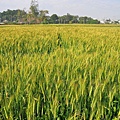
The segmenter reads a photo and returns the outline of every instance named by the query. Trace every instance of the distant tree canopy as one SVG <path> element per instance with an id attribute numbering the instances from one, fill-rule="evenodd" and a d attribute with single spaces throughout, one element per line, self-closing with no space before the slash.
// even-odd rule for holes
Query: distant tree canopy
<path id="1" fill-rule="evenodd" d="M 9 9 L 6 11 L 4 11 L 0 13 L 1 22 L 5 21 L 6 20 L 10 22 L 16 22 L 25 21 L 26 17 L 27 17 L 27 13 L 23 10 L 17 9 L 19 10 L 9 10 Z"/>
<path id="2" fill-rule="evenodd" d="M 57 24 L 58 22 L 58 20 L 59 18 L 57 14 L 54 14 L 50 16 L 50 23 Z"/>
<path id="3" fill-rule="evenodd" d="M 15 10 L 9 10 L 9 9 L 6 11 L 0 12 L 0 22 L 8 21 L 8 23 L 27 23 L 29 24 L 36 23 L 53 24 L 70 24 L 74 23 L 78 24 L 76 23 L 85 24 L 99 24 L 100 22 L 100 21 L 96 19 L 96 20 L 90 17 L 80 17 L 77 15 L 72 15 L 68 13 L 67 14 L 62 16 L 58 16 L 57 14 L 52 14 L 51 16 L 47 15 L 49 14 L 49 11 L 47 10 L 40 10 L 38 9 L 38 5 L 32 3 L 30 7 L 29 13 L 24 10 L 19 10 L 21 9 Z"/>
<path id="4" fill-rule="evenodd" d="M 31 4 L 28 12 L 27 12 L 24 10 L 19 10 L 21 9 L 15 10 L 9 10 L 9 9 L 6 11 L 0 12 L 0 22 L 13 23 L 23 23 L 30 24 L 35 23 L 52 24 L 70 24 L 74 23 L 79 24 L 77 23 L 84 24 L 99 24 L 100 22 L 99 20 L 95 19 L 94 19 L 90 17 L 84 16 L 86 17 L 80 17 L 77 15 L 72 15 L 68 13 L 67 14 L 62 16 L 58 16 L 57 14 L 52 14 L 51 16 L 47 15 L 49 14 L 49 11 L 47 10 L 39 10 L 39 6 L 37 0 L 31 0 Z"/>
<path id="5" fill-rule="evenodd" d="M 84 16 L 86 17 L 79 17 L 79 23 L 84 24 L 99 24 L 101 22 L 96 19 L 94 19 L 90 17 Z"/>

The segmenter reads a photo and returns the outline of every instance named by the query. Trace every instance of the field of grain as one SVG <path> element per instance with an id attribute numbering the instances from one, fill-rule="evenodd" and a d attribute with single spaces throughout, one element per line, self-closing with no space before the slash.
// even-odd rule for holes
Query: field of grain
<path id="1" fill-rule="evenodd" d="M 0 26 L 0 97 L 1 107 L 0 116 L 1 120 L 115 120 L 119 119 L 120 115 L 120 26 L 100 25 L 24 25 L 22 26 Z"/>

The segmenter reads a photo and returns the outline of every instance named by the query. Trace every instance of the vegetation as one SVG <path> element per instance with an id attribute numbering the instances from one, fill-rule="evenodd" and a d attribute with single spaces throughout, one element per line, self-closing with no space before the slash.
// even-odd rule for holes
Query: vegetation
<path id="1" fill-rule="evenodd" d="M 47 15 L 49 14 L 49 11 L 47 10 L 39 10 L 39 5 L 37 0 L 31 0 L 31 4 L 29 10 L 27 11 L 18 9 L 16 10 L 9 10 L 9 9 L 6 11 L 0 12 L 0 25 L 3 24 L 73 24 L 71 23 L 79 24 L 77 23 L 84 24 L 98 24 L 102 23 L 107 24 L 120 24 L 120 20 L 114 20 L 108 19 L 101 21 L 100 21 L 96 19 L 94 19 L 90 17 L 84 16 L 72 15 L 68 13 L 67 14 L 67 15 L 58 16 L 57 14 L 52 14 L 51 16 Z"/>
<path id="2" fill-rule="evenodd" d="M 107 120 L 118 119 L 120 114 L 120 46 L 120 26 L 114 26 L 110 27 L 110 25 L 65 25 L 28 25 L 24 26 L 0 26 L 0 94 L 1 107 L 0 118 L 3 120 L 61 120 Z"/>
<path id="3" fill-rule="evenodd" d="M 46 15 L 50 12 L 47 10 L 42 10 L 35 12 L 36 10 L 34 6 L 32 6 L 31 8 L 30 6 L 30 11 L 28 13 L 23 10 L 9 10 L 9 9 L 6 11 L 2 11 L 4 12 L 0 13 L 0 22 L 3 22 L 7 24 L 13 23 L 11 24 L 20 24 L 18 23 L 27 24 L 37 23 L 52 24 L 59 24 L 57 23 L 62 24 L 76 23 L 85 24 L 99 24 L 100 22 L 100 21 L 96 19 L 95 21 L 93 18 L 85 17 L 81 17 L 72 15 L 71 16 L 68 12 L 67 15 L 59 16 L 56 14 L 54 14 L 50 16 Z"/>
<path id="4" fill-rule="evenodd" d="M 76 23 L 87 24 L 85 23 L 90 24 L 99 24 L 100 22 L 100 21 L 96 19 L 95 21 L 93 18 L 85 17 L 87 16 L 83 17 L 82 16 L 82 20 L 81 22 L 81 17 L 80 17 L 77 15 L 70 15 L 68 12 L 67 15 L 59 16 L 56 14 L 54 14 L 50 16 L 46 15 L 50 13 L 49 12 L 48 10 L 39 10 L 39 5 L 37 1 L 35 0 L 31 0 L 31 3 L 29 11 L 27 12 L 24 10 L 19 10 L 21 9 L 15 10 L 10 10 L 4 11 L 0 13 L 0 23 L 3 22 L 5 24 L 31 24 L 35 23 L 50 24 L 59 24 L 57 23 L 62 24 Z"/>

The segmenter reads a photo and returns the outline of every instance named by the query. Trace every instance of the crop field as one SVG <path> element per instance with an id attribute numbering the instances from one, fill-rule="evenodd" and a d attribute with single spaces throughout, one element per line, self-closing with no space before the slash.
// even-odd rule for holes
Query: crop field
<path id="1" fill-rule="evenodd" d="M 1 103 L 0 112 L 0 119 L 3 120 L 119 120 L 120 116 L 120 25 L 52 25 L 19 25 L 17 26 L 0 26 L 0 105 Z"/>

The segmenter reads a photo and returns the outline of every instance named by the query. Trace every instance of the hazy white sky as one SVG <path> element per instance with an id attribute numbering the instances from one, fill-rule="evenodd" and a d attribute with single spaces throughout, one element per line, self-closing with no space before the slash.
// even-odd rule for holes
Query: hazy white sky
<path id="1" fill-rule="evenodd" d="M 103 19 L 109 18 L 114 19 L 120 19 L 120 0 L 38 0 L 39 5 L 39 9 L 42 10 L 46 9 L 48 10 L 50 15 L 54 13 L 55 13 L 59 15 L 64 15 L 68 13 L 75 15 L 84 16 L 88 16 L 102 20 Z M 0 0 L 0 11 L 4 11 L 8 9 L 26 9 L 26 11 L 29 10 L 30 5 L 31 1 L 32 0 Z"/>

